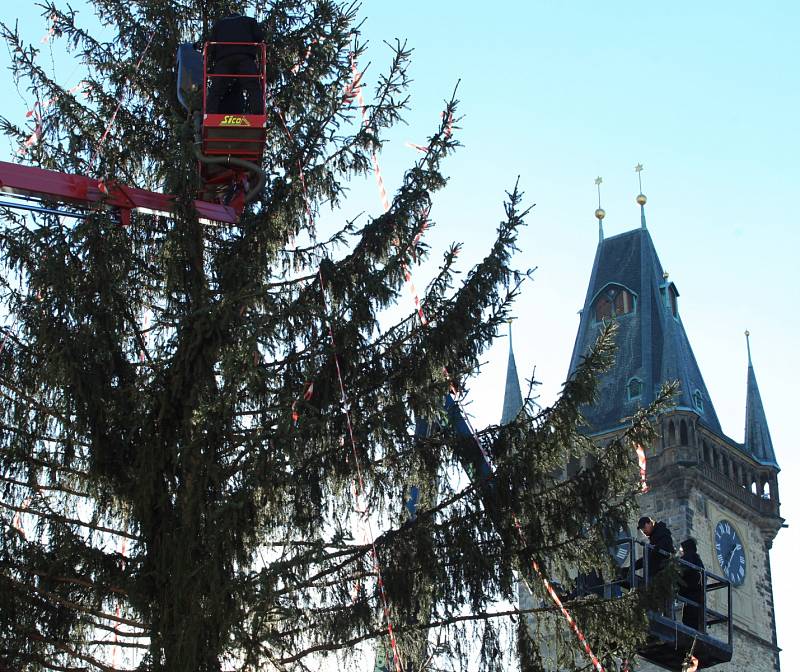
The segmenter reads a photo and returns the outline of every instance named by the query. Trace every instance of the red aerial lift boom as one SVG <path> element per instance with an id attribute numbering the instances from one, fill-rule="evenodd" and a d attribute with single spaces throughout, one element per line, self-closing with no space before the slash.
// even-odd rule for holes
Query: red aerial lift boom
<path id="1" fill-rule="evenodd" d="M 80 175 L 75 175 L 0 161 L 0 191 L 7 193 L 72 204 L 90 208 L 109 208 L 118 210 L 122 224 L 129 224 L 131 211 L 168 215 L 174 210 L 174 201 L 172 196 L 123 185 L 113 181 L 103 181 Z M 194 204 L 199 217 L 205 220 L 234 224 L 238 221 L 239 213 L 232 207 L 218 203 L 196 200 Z M 14 203 L 0 203 L 8 207 L 20 207 Z M 34 210 L 39 208 L 25 207 Z"/>
<path id="2" fill-rule="evenodd" d="M 266 137 L 266 45 L 262 43 L 221 43 L 211 42 L 204 45 L 202 54 L 191 45 L 181 45 L 178 54 L 178 97 L 195 119 L 195 154 L 198 160 L 199 174 L 204 184 L 200 199 L 194 201 L 195 210 L 202 220 L 236 224 L 244 206 L 262 191 L 266 177 L 260 165 Z M 83 209 L 113 209 L 118 211 L 122 225 L 129 224 L 131 211 L 169 215 L 174 211 L 174 196 L 120 184 L 116 181 L 99 179 L 0 161 L 0 191 L 46 202 L 33 205 L 16 202 L 0 202 L 0 206 L 79 217 L 86 216 L 84 212 L 62 211 L 47 207 L 46 201 L 73 204 Z M 206 110 L 208 92 L 213 81 L 222 82 L 224 77 L 239 86 L 246 77 L 257 80 L 260 101 L 246 101 L 259 112 L 254 114 L 240 110 L 230 113 Z M 258 66 L 257 75 L 208 73 L 208 47 L 218 45 L 242 44 L 256 49 Z M 201 109 L 193 109 L 191 94 L 202 86 Z M 245 99 L 233 97 L 235 105 Z"/>

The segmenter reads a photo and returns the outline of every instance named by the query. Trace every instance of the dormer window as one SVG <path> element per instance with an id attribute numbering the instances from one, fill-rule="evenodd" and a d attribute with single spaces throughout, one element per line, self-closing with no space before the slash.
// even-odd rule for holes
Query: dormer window
<path id="1" fill-rule="evenodd" d="M 641 380 L 634 377 L 629 380 L 627 386 L 627 395 L 629 400 L 633 400 L 641 397 L 643 385 Z"/>
<path id="2" fill-rule="evenodd" d="M 664 273 L 664 283 L 660 287 L 661 299 L 665 307 L 669 309 L 675 319 L 678 317 L 678 299 L 679 293 L 674 283 L 668 280 L 670 274 Z"/>
<path id="3" fill-rule="evenodd" d="M 670 284 L 668 290 L 669 306 L 671 310 L 673 317 L 678 317 L 678 300 L 677 302 L 678 294 L 677 290 L 674 285 L 675 284 Z"/>
<path id="4" fill-rule="evenodd" d="M 635 295 L 626 289 L 618 285 L 608 285 L 601 292 L 595 300 L 595 321 L 599 322 L 621 316 L 635 311 Z"/>
<path id="5" fill-rule="evenodd" d="M 693 403 L 695 408 L 699 413 L 703 413 L 704 409 L 704 402 L 702 393 L 698 390 L 695 390 L 693 397 Z"/>

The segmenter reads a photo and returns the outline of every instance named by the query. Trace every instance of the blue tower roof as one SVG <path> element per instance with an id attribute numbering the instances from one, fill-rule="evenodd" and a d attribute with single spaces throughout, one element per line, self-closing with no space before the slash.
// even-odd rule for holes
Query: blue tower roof
<path id="1" fill-rule="evenodd" d="M 769 430 L 755 375 L 752 363 L 750 350 L 749 333 L 746 331 L 747 341 L 748 363 L 745 433 L 745 441 L 744 446 L 745 450 L 763 464 L 779 468 L 777 463 Z"/>
<path id="2" fill-rule="evenodd" d="M 524 404 L 520 388 L 517 370 L 514 356 L 511 329 L 509 324 L 509 353 L 504 398 L 501 421 L 501 424 L 505 425 L 516 419 Z"/>
<path id="3" fill-rule="evenodd" d="M 581 358 L 594 343 L 605 319 L 616 319 L 618 326 L 616 364 L 601 378 L 601 394 L 597 404 L 584 410 L 584 415 L 592 433 L 599 433 L 616 428 L 639 407 L 651 403 L 661 386 L 670 380 L 679 380 L 680 388 L 675 402 L 677 406 L 697 413 L 702 423 L 713 431 L 722 434 L 718 419 L 683 326 L 678 308 L 678 289 L 664 273 L 649 233 L 645 226 L 643 211 L 641 228 L 599 241 L 570 365 L 571 376 Z"/>

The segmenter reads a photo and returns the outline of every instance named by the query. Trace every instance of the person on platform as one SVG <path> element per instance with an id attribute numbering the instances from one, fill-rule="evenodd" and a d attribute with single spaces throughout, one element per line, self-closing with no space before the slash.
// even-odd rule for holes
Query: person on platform
<path id="1" fill-rule="evenodd" d="M 647 579 L 651 579 L 667 565 L 670 557 L 675 551 L 671 533 L 665 523 L 654 521 L 650 516 L 641 516 L 636 527 L 648 538 L 647 557 L 647 565 L 648 575 Z M 644 557 L 637 559 L 634 568 L 641 569 L 644 565 Z"/>
<path id="2" fill-rule="evenodd" d="M 701 630 L 702 607 L 703 597 L 702 574 L 701 570 L 704 569 L 704 565 L 697 552 L 697 544 L 694 538 L 689 537 L 680 544 L 681 559 L 693 565 L 693 568 L 682 564 L 682 572 L 680 582 L 679 595 L 697 604 L 684 603 L 682 619 L 683 624 L 697 630 Z"/>
<path id="3" fill-rule="evenodd" d="M 210 77 L 211 84 L 206 107 L 208 113 L 232 113 L 263 114 L 263 96 L 258 77 L 251 76 L 259 73 L 257 59 L 259 51 L 256 46 L 249 44 L 213 44 L 209 47 L 208 60 L 208 70 L 210 74 L 239 75 L 252 75 L 243 77 Z M 209 42 L 231 43 L 264 42 L 264 35 L 256 19 L 237 13 L 232 13 L 216 21 L 211 31 Z"/>

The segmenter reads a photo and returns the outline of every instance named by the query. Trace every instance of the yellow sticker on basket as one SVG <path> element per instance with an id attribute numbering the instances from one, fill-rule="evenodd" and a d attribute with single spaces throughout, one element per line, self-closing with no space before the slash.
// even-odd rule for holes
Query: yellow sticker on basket
<path id="1" fill-rule="evenodd" d="M 225 116 L 220 123 L 221 126 L 249 126 L 251 125 L 247 118 L 243 116 L 233 115 L 225 115 Z"/>

